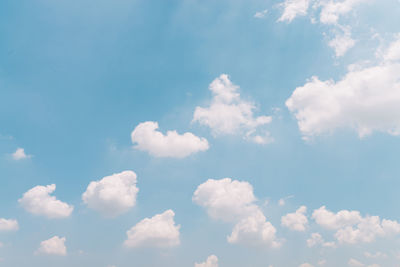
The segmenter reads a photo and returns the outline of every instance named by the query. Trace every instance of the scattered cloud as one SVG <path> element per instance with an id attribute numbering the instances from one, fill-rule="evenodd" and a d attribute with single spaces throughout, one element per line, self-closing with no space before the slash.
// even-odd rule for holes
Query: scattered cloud
<path id="1" fill-rule="evenodd" d="M 136 204 L 136 197 L 139 190 L 136 185 L 137 181 L 137 175 L 132 171 L 123 171 L 123 172 L 114 174 L 110 176 L 107 176 L 98 181 L 91 181 L 86 190 L 82 195 L 82 199 L 88 207 L 97 211 L 108 217 L 114 217 L 126 212 Z"/>
<path id="2" fill-rule="evenodd" d="M 262 11 L 260 11 L 255 13 L 254 16 L 255 18 L 259 18 L 260 19 L 265 18 L 268 12 L 268 10 L 266 9 Z"/>
<path id="3" fill-rule="evenodd" d="M 209 146 L 208 141 L 204 138 L 200 138 L 189 132 L 187 132 L 181 135 L 174 131 L 167 131 L 167 134 L 165 135 L 157 130 L 159 126 L 157 122 L 149 121 L 138 124 L 131 134 L 131 138 L 135 148 L 139 150 L 148 152 L 151 156 L 160 157 L 183 158 L 195 153 L 208 150 Z"/>
<path id="4" fill-rule="evenodd" d="M 23 148 L 17 148 L 17 150 L 12 154 L 12 158 L 15 160 L 21 160 L 26 159 L 31 157 L 33 156 L 25 154 L 25 152 Z"/>
<path id="5" fill-rule="evenodd" d="M 303 263 L 305 264 L 302 264 L 298 267 L 314 267 L 314 266 L 308 263 Z"/>
<path id="6" fill-rule="evenodd" d="M 195 267 L 218 267 L 218 260 L 217 256 L 213 255 L 209 256 L 205 262 L 201 263 L 195 263 Z"/>
<path id="7" fill-rule="evenodd" d="M 200 206 L 205 207 L 209 216 L 214 219 L 237 224 L 233 228 L 232 234 L 227 237 L 228 243 L 240 243 L 248 245 L 257 245 L 274 247 L 278 247 L 282 244 L 276 239 L 276 229 L 271 223 L 267 221 L 260 208 L 254 203 L 256 199 L 253 192 L 253 187 L 248 182 L 233 180 L 230 177 L 218 180 L 210 179 L 198 186 L 193 196 L 193 201 Z"/>
<path id="8" fill-rule="evenodd" d="M 65 218 L 70 216 L 74 208 L 70 205 L 66 203 L 56 199 L 56 197 L 49 194 L 53 193 L 56 189 L 56 184 L 44 186 L 37 186 L 24 193 L 22 198 L 18 200 L 24 209 L 31 213 L 35 215 L 41 215 L 45 216 L 49 218 Z"/>
<path id="9" fill-rule="evenodd" d="M 334 242 L 325 242 L 322 236 L 318 233 L 312 233 L 310 238 L 305 242 L 307 242 L 307 246 L 310 247 L 318 246 L 319 245 L 323 247 L 329 247 L 333 248 L 337 246 L 336 245 Z"/>
<path id="10" fill-rule="evenodd" d="M 305 231 L 307 226 L 308 222 L 307 216 L 305 215 L 307 210 L 306 206 L 302 206 L 294 213 L 290 213 L 284 216 L 282 216 L 281 221 L 281 225 L 295 231 Z"/>
<path id="11" fill-rule="evenodd" d="M 279 19 L 277 20 L 280 21 L 285 21 L 290 22 L 298 16 L 305 16 L 307 15 L 307 11 L 309 7 L 310 1 L 308 0 L 285 0 L 284 2 L 279 5 L 284 8 L 283 9 L 283 13 Z"/>
<path id="12" fill-rule="evenodd" d="M 268 116 L 261 116 L 255 117 L 253 113 L 256 107 L 253 103 L 242 99 L 238 91 L 239 87 L 231 82 L 227 74 L 222 74 L 209 85 L 209 90 L 214 94 L 209 107 L 196 107 L 192 121 L 197 122 L 210 128 L 214 136 L 227 135 L 242 135 L 244 139 L 260 144 L 266 144 L 272 142 L 273 140 L 268 131 L 259 128 L 270 123 L 273 117 Z"/>
<path id="13" fill-rule="evenodd" d="M 179 234 L 180 225 L 175 225 L 174 218 L 175 214 L 172 210 L 168 210 L 163 213 L 156 215 L 151 218 L 146 218 L 141 221 L 127 231 L 127 240 L 123 243 L 127 247 L 133 248 L 140 247 L 172 247 L 176 246 L 180 244 L 180 232 Z"/>
<path id="14" fill-rule="evenodd" d="M 47 240 L 41 242 L 40 246 L 36 253 L 40 254 L 44 254 L 55 255 L 63 256 L 67 255 L 67 249 L 65 245 L 66 238 L 64 237 L 61 238 L 57 236 L 55 236 Z"/>
<path id="15" fill-rule="evenodd" d="M 344 56 L 347 51 L 355 45 L 356 41 L 352 39 L 350 29 L 349 27 L 340 27 L 340 30 L 335 31 L 334 35 L 335 37 L 329 41 L 328 45 L 332 48 L 334 49 L 337 58 L 338 57 Z"/>
<path id="16" fill-rule="evenodd" d="M 348 261 L 348 265 L 351 266 L 356 267 L 360 267 L 365 266 L 364 264 L 352 258 Z"/>
<path id="17" fill-rule="evenodd" d="M 400 225 L 397 221 L 393 221 L 384 219 L 382 220 L 377 216 L 370 216 L 362 217 L 358 211 L 353 211 L 343 210 L 336 213 L 329 211 L 323 206 L 313 212 L 312 218 L 321 226 L 327 229 L 336 230 L 335 237 L 339 243 L 346 243 L 350 244 L 363 243 L 371 243 L 378 237 L 387 237 L 400 234 Z"/>
<path id="18" fill-rule="evenodd" d="M 0 218 L 0 231 L 17 231 L 19 229 L 19 225 L 17 220 L 13 219 L 8 219 Z"/>
<path id="19" fill-rule="evenodd" d="M 361 138 L 376 132 L 383 132 L 393 135 L 400 135 L 400 74 L 400 61 L 396 61 L 396 49 L 400 49 L 400 42 L 397 41 L 391 44 L 390 48 L 384 54 L 384 60 L 378 64 L 374 66 L 350 70 L 342 79 L 337 82 L 330 80 L 326 81 L 322 81 L 317 77 L 313 77 L 304 86 L 296 88 L 290 98 L 286 101 L 286 105 L 291 112 L 295 115 L 300 130 L 306 140 L 319 135 L 333 132 L 338 129 L 346 128 L 355 130 Z"/>

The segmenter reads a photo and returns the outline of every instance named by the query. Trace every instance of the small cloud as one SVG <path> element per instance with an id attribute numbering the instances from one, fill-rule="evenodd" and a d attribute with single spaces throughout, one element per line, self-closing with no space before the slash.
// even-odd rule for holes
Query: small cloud
<path id="1" fill-rule="evenodd" d="M 257 12 L 254 14 L 254 18 L 258 18 L 260 19 L 265 18 L 267 13 L 268 13 L 268 11 L 266 8 L 265 10 Z"/>
<path id="2" fill-rule="evenodd" d="M 25 152 L 23 148 L 17 148 L 17 150 L 12 154 L 12 158 L 15 160 L 20 160 L 30 158 L 33 156 L 31 155 L 29 155 L 25 154 Z"/>
<path id="3" fill-rule="evenodd" d="M 57 236 L 55 236 L 47 240 L 41 242 L 39 249 L 35 252 L 38 254 L 46 254 L 64 256 L 67 254 L 67 250 L 65 244 L 66 238 L 64 237 L 61 238 Z"/>

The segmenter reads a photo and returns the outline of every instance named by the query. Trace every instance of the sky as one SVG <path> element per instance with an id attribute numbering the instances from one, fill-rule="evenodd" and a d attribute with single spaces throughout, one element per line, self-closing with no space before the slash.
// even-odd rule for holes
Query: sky
<path id="1" fill-rule="evenodd" d="M 400 267 L 399 156 L 400 138 L 400 2 L 396 0 L 172 0 L 168 1 L 136 0 L 51 0 L 22 1 L 2 0 L 0 4 L 0 266 L 11 267 L 298 267 L 338 266 Z"/>

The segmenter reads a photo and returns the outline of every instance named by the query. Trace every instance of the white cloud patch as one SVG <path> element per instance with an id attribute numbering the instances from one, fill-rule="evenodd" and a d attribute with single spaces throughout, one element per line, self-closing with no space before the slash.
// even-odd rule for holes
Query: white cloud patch
<path id="1" fill-rule="evenodd" d="M 300 267 L 315 267 L 309 263 L 305 263 L 300 265 L 298 266 Z"/>
<path id="2" fill-rule="evenodd" d="M 387 258 L 388 256 L 388 255 L 382 252 L 371 253 L 369 252 L 364 252 L 364 256 L 367 258 L 373 259 L 382 258 Z"/>
<path id="3" fill-rule="evenodd" d="M 379 237 L 388 237 L 400 234 L 400 224 L 396 221 L 389 220 L 385 219 L 381 220 L 378 216 L 370 216 L 362 217 L 358 211 L 354 211 L 342 210 L 337 213 L 329 212 L 324 206 L 314 211 L 312 216 L 316 223 L 327 229 L 336 230 L 335 237 L 339 243 L 357 244 L 358 243 L 370 243 L 374 241 Z"/>
<path id="4" fill-rule="evenodd" d="M 195 153 L 208 150 L 209 146 L 208 141 L 204 138 L 200 138 L 189 132 L 182 134 L 177 133 L 177 131 L 167 131 L 166 135 L 157 130 L 159 126 L 157 122 L 148 121 L 139 124 L 132 132 L 131 135 L 132 143 L 135 144 L 134 148 L 139 150 L 148 152 L 151 156 L 160 157 L 183 158 Z"/>
<path id="5" fill-rule="evenodd" d="M 325 81 L 318 80 L 318 77 L 314 77 L 303 86 L 296 88 L 290 98 L 286 101 L 286 105 L 295 116 L 297 120 L 299 128 L 303 135 L 304 139 L 309 139 L 315 136 L 333 132 L 338 129 L 352 129 L 356 131 L 360 137 L 364 137 L 375 132 L 384 132 L 393 135 L 400 135 L 400 61 L 393 61 L 383 60 L 379 65 L 350 70 L 342 79 L 337 82 L 331 80 Z M 384 58 L 396 58 L 389 49 L 396 50 L 395 47 L 400 46 L 400 42 L 394 42 L 385 54 Z"/>
<path id="6" fill-rule="evenodd" d="M 253 103 L 242 99 L 238 91 L 239 87 L 231 82 L 227 74 L 222 74 L 210 84 L 209 89 L 213 94 L 213 98 L 209 107 L 196 107 L 192 121 L 197 122 L 210 128 L 214 136 L 225 135 L 242 135 L 244 139 L 260 144 L 266 144 L 272 142 L 273 140 L 268 131 L 259 128 L 270 123 L 272 119 L 270 116 L 261 116 L 255 117 L 253 113 L 256 107 Z"/>
<path id="7" fill-rule="evenodd" d="M 24 209 L 33 214 L 37 215 L 41 215 L 45 216 L 49 218 L 64 218 L 70 216 L 74 208 L 70 205 L 66 203 L 56 199 L 56 197 L 49 194 L 53 193 L 56 189 L 56 184 L 44 186 L 37 186 L 24 193 L 22 198 L 18 200 Z"/>
<path id="8" fill-rule="evenodd" d="M 0 231 L 17 231 L 19 229 L 19 225 L 17 220 L 13 219 L 10 219 L 0 218 Z"/>
<path id="9" fill-rule="evenodd" d="M 361 267 L 366 265 L 364 264 L 359 261 L 352 258 L 348 261 L 348 265 L 354 267 Z"/>
<path id="10" fill-rule="evenodd" d="M 39 249 L 38 248 L 37 253 L 43 254 L 56 255 L 63 256 L 67 255 L 67 249 L 65 245 L 66 237 L 61 237 L 55 236 L 47 240 L 41 242 Z"/>
<path id="11" fill-rule="evenodd" d="M 139 190 L 136 185 L 137 181 L 137 175 L 132 171 L 123 171 L 123 172 L 114 174 L 110 176 L 107 176 L 98 181 L 91 181 L 86 190 L 82 195 L 82 199 L 88 207 L 97 211 L 108 217 L 114 217 L 126 212 L 136 204 L 136 197 Z"/>
<path id="12" fill-rule="evenodd" d="M 272 247 L 279 247 L 280 243 L 276 238 L 276 229 L 271 223 L 267 221 L 259 207 L 253 203 L 257 200 L 254 195 L 252 186 L 247 182 L 238 181 L 227 178 L 219 180 L 210 179 L 198 186 L 193 196 L 193 201 L 197 204 L 206 208 L 209 216 L 214 219 L 235 224 L 232 233 L 227 238 L 228 243 L 239 243 L 249 245 L 266 245 Z"/>
<path id="13" fill-rule="evenodd" d="M 168 210 L 163 213 L 156 215 L 151 218 L 146 218 L 141 221 L 127 231 L 127 239 L 124 243 L 125 246 L 130 248 L 141 247 L 172 247 L 176 246 L 180 244 L 180 225 L 175 225 L 174 218 L 175 214 L 172 210 Z"/>
<path id="14" fill-rule="evenodd" d="M 281 225 L 295 231 L 305 231 L 308 223 L 308 220 L 306 214 L 307 210 L 306 206 L 302 206 L 294 213 L 290 213 L 284 216 L 282 216 L 281 221 Z"/>
<path id="15" fill-rule="evenodd" d="M 254 16 L 255 18 L 259 18 L 260 19 L 265 18 L 268 12 L 268 10 L 266 9 L 262 11 L 260 11 L 255 13 Z"/>
<path id="16" fill-rule="evenodd" d="M 335 33 L 335 37 L 331 40 L 329 41 L 328 45 L 335 50 L 336 57 L 340 57 L 344 55 L 348 50 L 354 46 L 356 42 L 352 39 L 351 34 L 349 27 L 341 27 L 341 31 L 336 31 Z"/>
<path id="17" fill-rule="evenodd" d="M 280 21 L 285 21 L 290 22 L 298 16 L 303 16 L 307 15 L 307 11 L 309 7 L 310 1 L 308 0 L 287 0 L 280 5 L 283 7 L 283 13 L 279 19 L 277 20 Z"/>
<path id="18" fill-rule="evenodd" d="M 321 235 L 322 234 L 316 233 L 312 233 L 310 238 L 306 240 L 308 248 L 309 247 L 320 246 L 325 247 L 329 247 L 333 248 L 337 246 L 336 245 L 334 242 L 325 242 L 325 241 Z"/>
<path id="19" fill-rule="evenodd" d="M 195 263 L 194 267 L 218 267 L 218 260 L 217 256 L 213 255 L 209 256 L 205 262 L 201 263 Z"/>
<path id="20" fill-rule="evenodd" d="M 12 158 L 15 160 L 21 160 L 26 159 L 32 157 L 31 155 L 28 155 L 24 152 L 26 151 L 22 148 L 17 148 L 17 150 L 12 154 Z"/>
<path id="21" fill-rule="evenodd" d="M 337 24 L 340 17 L 341 16 L 350 12 L 359 4 L 367 2 L 369 0 L 345 0 L 340 2 L 336 1 L 319 1 L 317 5 L 322 6 L 322 8 L 320 14 L 320 22 L 324 24 Z"/>

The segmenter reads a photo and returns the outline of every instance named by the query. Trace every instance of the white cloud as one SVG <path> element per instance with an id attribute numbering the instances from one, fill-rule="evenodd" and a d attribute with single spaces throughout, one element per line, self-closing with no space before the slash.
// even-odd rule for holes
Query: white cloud
<path id="1" fill-rule="evenodd" d="M 17 150 L 12 154 L 12 158 L 15 160 L 19 160 L 26 159 L 31 157 L 31 155 L 29 155 L 25 154 L 25 152 L 23 148 L 17 148 Z"/>
<path id="2" fill-rule="evenodd" d="M 259 18 L 260 19 L 265 18 L 268 12 L 268 10 L 266 9 L 262 11 L 260 11 L 255 13 L 254 16 L 255 18 Z"/>
<path id="3" fill-rule="evenodd" d="M 275 248 L 280 247 L 281 243 L 276 240 L 276 229 L 270 222 L 266 221 L 266 219 L 260 210 L 251 215 L 239 221 L 234 227 L 231 234 L 227 239 L 229 243 L 233 243 L 234 244 L 239 243 L 252 246 L 269 246 Z"/>
<path id="4" fill-rule="evenodd" d="M 361 222 L 362 218 L 359 211 L 354 211 L 342 210 L 337 213 L 333 213 L 325 208 L 327 207 L 323 206 L 318 209 L 314 210 L 312 217 L 316 222 L 318 224 L 327 229 L 333 230 L 342 228 L 349 225 L 353 225 Z"/>
<path id="5" fill-rule="evenodd" d="M 315 136 L 327 133 L 331 133 L 338 129 L 350 128 L 356 131 L 361 138 L 375 132 L 384 132 L 393 135 L 400 135 L 400 62 L 383 60 L 382 62 L 374 66 L 350 70 L 342 79 L 337 82 L 331 80 L 325 81 L 318 80 L 318 77 L 314 77 L 303 86 L 296 88 L 290 98 L 286 101 L 286 105 L 295 116 L 298 122 L 299 128 L 305 139 L 309 139 Z M 386 58 L 397 58 L 391 55 L 390 48 L 386 53 Z M 391 50 L 395 46 L 400 45 L 395 42 L 391 46 Z"/>
<path id="6" fill-rule="evenodd" d="M 290 22 L 295 18 L 298 16 L 303 16 L 307 15 L 307 11 L 309 7 L 310 1 L 308 0 L 286 0 L 286 1 L 281 4 L 281 5 L 284 9 L 283 13 L 279 19 L 277 20 L 280 21 L 285 21 Z"/>
<path id="7" fill-rule="evenodd" d="M 231 82 L 227 74 L 222 74 L 211 83 L 209 87 L 210 90 L 213 94 L 213 98 L 209 107 L 196 107 L 193 118 L 193 122 L 198 122 L 203 125 L 207 126 L 211 129 L 214 136 L 223 135 L 242 135 L 244 139 L 260 144 L 266 144 L 272 142 L 273 140 L 270 136 L 269 132 L 260 130 L 260 127 L 269 124 L 272 119 L 270 116 L 263 116 L 255 117 L 253 113 L 255 106 L 253 103 L 243 100 L 238 92 L 239 87 Z"/>
<path id="8" fill-rule="evenodd" d="M 307 226 L 308 222 L 307 216 L 305 215 L 307 210 L 306 206 L 302 206 L 294 213 L 290 213 L 284 216 L 282 216 L 281 221 L 281 225 L 295 231 L 305 231 Z"/>
<path id="9" fill-rule="evenodd" d="M 37 186 L 24 193 L 23 197 L 17 201 L 22 205 L 22 207 L 26 210 L 31 213 L 37 215 L 41 215 L 45 216 L 49 218 L 62 218 L 69 217 L 73 210 L 73 206 L 67 204 L 67 203 L 57 200 L 55 196 L 49 195 L 54 192 L 56 188 L 55 184 L 51 185 L 43 186 Z"/>
<path id="10" fill-rule="evenodd" d="M 333 248 L 337 246 L 336 245 L 334 242 L 325 242 L 322 236 L 318 233 L 312 233 L 310 238 L 306 240 L 308 248 L 309 247 L 313 247 L 319 245 L 325 247 L 329 247 Z"/>
<path id="11" fill-rule="evenodd" d="M 348 261 L 348 265 L 351 266 L 356 267 L 360 267 L 365 266 L 364 264 L 352 258 Z"/>
<path id="12" fill-rule="evenodd" d="M 335 51 L 336 57 L 340 57 L 344 55 L 347 51 L 355 45 L 355 40 L 352 39 L 351 34 L 349 27 L 341 27 L 341 32 L 335 32 L 335 36 L 333 39 L 329 41 L 328 45 L 334 49 Z"/>
<path id="13" fill-rule="evenodd" d="M 179 234 L 180 225 L 175 225 L 174 218 L 175 214 L 172 210 L 168 210 L 163 213 L 155 215 L 151 218 L 146 218 L 141 221 L 127 231 L 127 239 L 124 243 L 125 246 L 134 248 L 137 247 L 171 247 L 176 246 L 180 244 L 180 232 Z"/>
<path id="14" fill-rule="evenodd" d="M 158 122 L 146 121 L 148 122 L 141 123 L 132 131 L 131 138 L 135 148 L 139 150 L 148 152 L 151 155 L 157 157 L 162 157 L 183 158 L 195 153 L 208 150 L 209 146 L 208 141 L 204 138 L 200 138 L 189 132 L 187 132 L 181 135 L 174 131 L 167 131 L 166 135 L 158 131 Z"/>
<path id="15" fill-rule="evenodd" d="M 298 267 L 314 267 L 314 266 L 308 263 L 303 263 L 305 264 L 302 264 Z"/>
<path id="16" fill-rule="evenodd" d="M 19 229 L 19 225 L 17 220 L 13 219 L 8 219 L 0 218 L 0 231 L 15 231 Z"/>
<path id="17" fill-rule="evenodd" d="M 228 222 L 234 222 L 255 213 L 259 208 L 253 204 L 256 200 L 256 199 L 253 193 L 253 186 L 247 182 L 243 181 L 232 180 L 230 177 L 218 180 L 210 179 L 198 186 L 193 196 L 193 201 L 197 204 L 207 209 L 208 214 L 211 218 Z"/>
<path id="18" fill-rule="evenodd" d="M 328 211 L 324 206 L 314 211 L 312 216 L 316 223 L 327 229 L 337 230 L 334 236 L 341 243 L 355 244 L 358 243 L 371 243 L 378 237 L 386 237 L 400 234 L 400 225 L 398 222 L 384 219 L 382 220 L 377 216 L 370 216 L 362 217 L 358 211 L 354 211 L 342 210 L 335 214 L 335 213 Z"/>
<path id="19" fill-rule="evenodd" d="M 205 262 L 201 263 L 195 263 L 195 267 L 218 267 L 218 260 L 217 256 L 213 255 L 209 256 Z"/>
<path id="20" fill-rule="evenodd" d="M 198 186 L 193 196 L 193 201 L 197 204 L 206 208 L 209 216 L 214 219 L 237 224 L 233 228 L 232 234 L 227 237 L 228 243 L 240 243 L 248 245 L 264 245 L 272 247 L 280 247 L 280 242 L 276 240 L 276 229 L 271 223 L 267 221 L 259 207 L 254 203 L 256 199 L 253 193 L 253 187 L 247 182 L 243 182 L 227 178 L 219 180 L 210 179 Z"/>
<path id="21" fill-rule="evenodd" d="M 88 185 L 87 190 L 83 193 L 82 198 L 84 202 L 88 207 L 100 212 L 104 215 L 110 217 L 114 217 L 126 212 L 136 204 L 136 197 L 139 190 L 136 186 L 137 180 L 136 174 L 132 171 L 123 171 L 123 172 L 114 174 L 110 176 L 107 176 L 98 181 L 93 181 Z"/>
<path id="22" fill-rule="evenodd" d="M 67 254 L 67 250 L 65 244 L 66 238 L 64 237 L 61 238 L 57 236 L 55 236 L 47 240 L 41 242 L 39 249 L 38 248 L 37 253 L 55 255 L 64 256 Z"/>
<path id="23" fill-rule="evenodd" d="M 345 0 L 340 2 L 334 1 L 319 1 L 319 5 L 322 6 L 321 12 L 320 15 L 320 22 L 324 24 L 337 24 L 340 17 L 340 16 L 348 13 L 352 11 L 356 5 L 360 4 L 364 2 L 367 2 L 369 0 Z"/>

